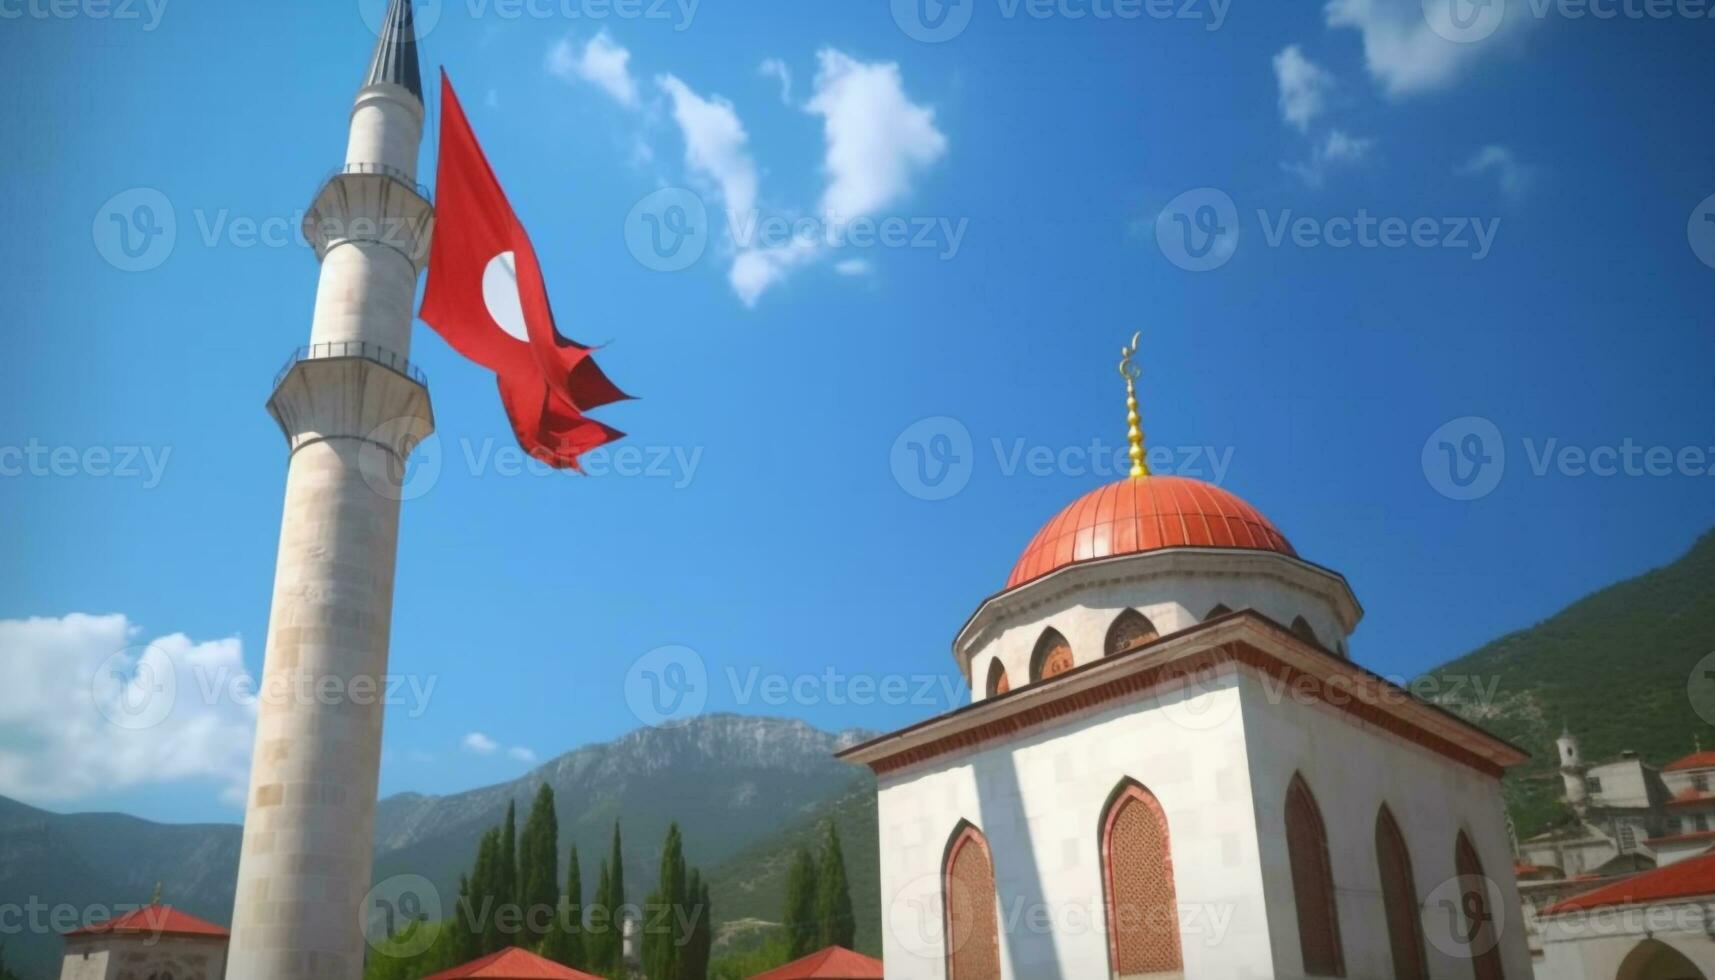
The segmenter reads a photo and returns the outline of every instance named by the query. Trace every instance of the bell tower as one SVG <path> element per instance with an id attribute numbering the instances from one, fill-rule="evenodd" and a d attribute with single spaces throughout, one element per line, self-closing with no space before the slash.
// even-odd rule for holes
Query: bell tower
<path id="1" fill-rule="evenodd" d="M 367 74 L 351 108 L 346 161 L 327 177 L 308 211 L 303 228 L 321 264 L 309 344 L 295 351 L 277 377 L 267 406 L 287 441 L 286 487 L 226 975 L 237 980 L 358 980 L 364 965 L 361 900 L 369 888 L 402 480 L 411 450 L 434 429 L 426 380 L 408 361 L 417 277 L 426 263 L 434 219 L 428 193 L 415 179 L 425 114 L 410 0 L 391 0 Z"/>

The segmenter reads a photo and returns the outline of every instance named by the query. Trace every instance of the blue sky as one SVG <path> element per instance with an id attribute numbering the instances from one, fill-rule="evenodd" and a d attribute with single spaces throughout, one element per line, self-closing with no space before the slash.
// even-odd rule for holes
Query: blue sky
<path id="1" fill-rule="evenodd" d="M 602 365 L 640 400 L 601 411 L 642 454 L 591 478 L 510 471 L 510 437 L 490 378 L 419 324 L 411 357 L 429 374 L 441 439 L 424 492 L 404 504 L 391 668 L 432 689 L 388 715 L 382 791 L 455 791 L 520 774 L 538 759 L 637 727 L 634 665 L 664 646 L 688 647 L 709 675 L 708 709 L 798 716 L 822 727 L 892 728 L 949 708 L 944 696 L 857 705 L 820 681 L 779 705 L 743 691 L 748 677 L 953 678 L 950 638 L 1050 514 L 1107 478 L 1087 464 L 1124 450 L 1117 348 L 1141 329 L 1145 428 L 1183 474 L 1215 479 L 1258 505 L 1309 559 L 1345 572 L 1367 609 L 1352 652 L 1374 670 L 1409 675 L 1539 619 L 1591 589 L 1672 559 L 1715 522 L 1712 291 L 1715 138 L 1708 126 L 1710 18 L 1573 18 L 1540 0 L 1514 0 L 1493 34 L 1457 44 L 1433 32 L 1417 0 L 1191 4 L 1186 17 L 1155 18 L 1143 7 L 964 0 L 962 32 L 930 44 L 911 4 L 721 1 L 595 20 L 598 3 L 450 1 L 438 7 L 422 47 L 426 78 L 444 64 L 543 261 L 562 331 L 606 346 Z M 203 663 L 260 672 L 283 487 L 284 443 L 263 407 L 275 371 L 308 336 L 317 264 L 295 241 L 251 241 L 291 225 L 344 151 L 346 116 L 373 42 L 356 1 L 274 6 L 174 0 L 130 18 L 0 3 L 7 178 L 0 186 L 8 348 L 0 394 L 0 535 L 6 542 L 0 792 L 61 810 L 121 808 L 159 819 L 238 819 L 232 791 L 248 755 L 243 708 L 179 696 L 170 725 L 115 732 L 91 707 L 88 676 L 116 647 L 153 642 Z M 927 247 L 736 246 L 726 212 L 736 199 L 767 215 L 930 228 Z M 672 273 L 639 259 L 638 214 L 666 187 L 710 214 L 702 257 Z M 112 221 L 163 197 L 176 223 L 170 249 L 125 272 Z M 1633 446 L 1672 454 L 1664 473 L 1589 473 L 1557 453 Z M 1421 243 L 1337 248 L 1364 218 L 1422 224 Z M 1492 460 L 1470 486 L 1436 465 L 1442 441 Z M 913 443 L 954 464 L 954 483 L 918 483 Z"/>

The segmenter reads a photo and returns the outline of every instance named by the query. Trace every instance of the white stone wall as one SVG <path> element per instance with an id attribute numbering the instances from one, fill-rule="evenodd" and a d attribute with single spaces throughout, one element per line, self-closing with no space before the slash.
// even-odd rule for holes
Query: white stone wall
<path id="1" fill-rule="evenodd" d="M 423 110 L 418 101 L 404 89 L 389 83 L 370 85 L 359 92 L 351 114 L 346 162 L 359 165 L 382 165 L 415 179 L 423 122 Z"/>
<path id="2" fill-rule="evenodd" d="M 1583 914 L 1557 916 L 1542 920 L 1544 954 L 1536 969 L 1536 980 L 1663 980 L 1664 976 L 1679 980 L 1680 973 L 1637 972 L 1656 950 L 1643 944 L 1660 942 L 1686 958 L 1706 976 L 1715 976 L 1715 940 L 1707 930 L 1708 912 L 1692 902 L 1641 907 L 1599 909 Z"/>
<path id="3" fill-rule="evenodd" d="M 1595 806 L 1626 807 L 1648 807 L 1652 802 L 1648 793 L 1646 773 L 1642 763 L 1637 760 L 1622 760 L 1591 767 L 1587 773 L 1587 781 L 1594 780 L 1599 782 L 1599 789 L 1593 789 L 1590 793 L 1590 803 Z"/>
<path id="4" fill-rule="evenodd" d="M 1108 958 L 1097 825 L 1111 793 L 1125 777 L 1135 779 L 1157 796 L 1166 812 L 1174 860 L 1175 885 L 1186 929 L 1182 942 L 1188 977 L 1230 980 L 1271 976 L 1271 957 L 1238 698 L 1229 678 L 1190 702 L 1178 694 L 1100 710 L 1014 742 L 880 780 L 879 796 L 884 959 L 890 980 L 938 980 L 944 976 L 940 877 L 945 848 L 962 818 L 984 831 L 993 856 L 1001 908 L 1003 977 L 1009 980 L 1080 979 L 1106 977 Z"/>
<path id="5" fill-rule="evenodd" d="M 1070 642 L 1076 666 L 1096 661 L 1104 657 L 1106 636 L 1116 617 L 1129 607 L 1148 617 L 1162 636 L 1202 623 L 1218 604 L 1233 610 L 1252 609 L 1286 626 L 1302 615 L 1323 646 L 1344 654 L 1346 633 L 1333 606 L 1323 597 L 1284 581 L 1259 577 L 1184 573 L 1139 581 L 1123 581 L 1077 589 L 1058 599 L 1047 601 L 1006 624 L 996 637 L 981 647 L 972 659 L 971 680 L 974 700 L 985 699 L 990 665 L 997 657 L 1006 669 L 1013 690 L 1029 682 L 1030 659 L 1045 628 L 1057 629 Z"/>
<path id="6" fill-rule="evenodd" d="M 1455 833 L 1464 828 L 1503 895 L 1502 953 L 1509 978 L 1531 976 L 1497 782 L 1437 755 L 1316 707 L 1274 703 L 1254 674 L 1231 666 L 1190 699 L 1178 691 L 1097 710 L 965 757 L 950 757 L 881 777 L 879 795 L 884 958 L 890 980 L 940 980 L 944 975 L 940 873 L 945 847 L 962 818 L 986 834 L 996 867 L 1005 980 L 1085 980 L 1108 975 L 1098 824 L 1110 795 L 1123 778 L 1135 778 L 1159 798 L 1168 817 L 1187 980 L 1236 980 L 1303 975 L 1283 827 L 1284 795 L 1293 773 L 1302 771 L 1317 797 L 1328 827 L 1348 977 L 1367 978 L 1393 975 L 1374 849 L 1374 820 L 1382 800 L 1390 803 L 1411 850 L 1420 898 L 1453 874 Z M 1430 948 L 1431 971 L 1436 980 L 1470 980 L 1471 965 Z"/>
<path id="7" fill-rule="evenodd" d="M 59 980 L 148 980 L 153 976 L 170 975 L 175 980 L 221 980 L 225 970 L 226 940 L 194 939 L 167 936 L 153 939 L 146 936 L 121 934 L 78 939 L 69 941 Z"/>
<path id="8" fill-rule="evenodd" d="M 1406 840 L 1420 901 L 1453 895 L 1435 890 L 1454 877 L 1455 835 L 1463 829 L 1500 893 L 1500 948 L 1507 977 L 1530 977 L 1531 965 L 1498 781 L 1391 734 L 1364 726 L 1327 706 L 1280 697 L 1249 672 L 1243 681 L 1246 743 L 1251 746 L 1250 771 L 1262 841 L 1263 863 L 1278 978 L 1303 976 L 1286 843 L 1282 829 L 1287 788 L 1294 773 L 1301 773 L 1315 796 L 1327 831 L 1347 973 L 1351 977 L 1393 976 L 1375 847 L 1375 823 L 1381 805 L 1388 804 Z M 1445 909 L 1430 900 L 1424 922 L 1431 976 L 1437 980 L 1470 980 L 1472 966 L 1458 955 Z"/>

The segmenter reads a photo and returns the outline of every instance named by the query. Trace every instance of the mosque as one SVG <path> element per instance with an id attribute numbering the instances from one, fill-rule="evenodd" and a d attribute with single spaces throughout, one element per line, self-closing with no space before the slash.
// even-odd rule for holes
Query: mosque
<path id="1" fill-rule="evenodd" d="M 1220 486 L 1146 472 L 1135 397 L 1134 339 L 1121 365 L 1128 387 L 1132 475 L 1073 500 L 1028 540 L 1000 591 L 980 604 L 954 638 L 953 651 L 974 703 L 842 752 L 877 773 L 884 956 L 888 977 L 905 980 L 1034 980 L 1038 978 L 1357 978 L 1525 980 L 1534 970 L 1517 913 L 1519 899 L 1500 780 L 1526 753 L 1352 662 L 1346 642 L 1363 612 L 1344 576 L 1307 559 L 1261 511 Z"/>

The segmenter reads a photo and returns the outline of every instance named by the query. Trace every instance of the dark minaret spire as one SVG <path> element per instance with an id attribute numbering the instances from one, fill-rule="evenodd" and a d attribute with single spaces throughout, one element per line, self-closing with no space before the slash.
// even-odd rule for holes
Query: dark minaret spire
<path id="1" fill-rule="evenodd" d="M 367 86 L 385 82 L 403 87 L 421 102 L 422 92 L 412 8 L 414 0 L 390 0 L 379 34 L 379 40 L 363 85 Z"/>

